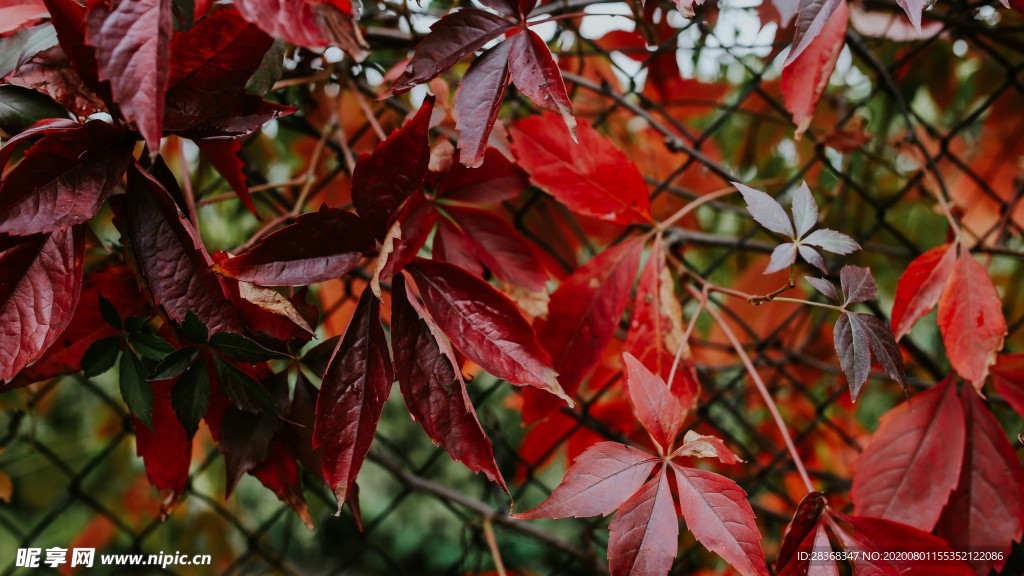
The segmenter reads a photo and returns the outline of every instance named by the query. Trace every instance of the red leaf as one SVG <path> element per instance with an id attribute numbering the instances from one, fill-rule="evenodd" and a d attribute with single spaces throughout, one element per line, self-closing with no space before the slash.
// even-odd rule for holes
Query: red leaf
<path id="1" fill-rule="evenodd" d="M 687 344 L 683 342 L 684 332 L 681 322 L 683 317 L 682 308 L 674 292 L 674 283 L 670 272 L 665 263 L 664 245 L 660 240 L 656 240 L 645 265 L 640 274 L 629 331 L 623 349 L 634 355 L 652 372 L 664 378 L 669 378 L 677 351 L 682 353 L 681 359 L 669 386 L 684 408 L 689 409 L 694 407 L 699 397 L 700 387 Z"/>
<path id="2" fill-rule="evenodd" d="M 449 206 L 444 210 L 451 215 L 462 229 L 475 254 L 487 269 L 497 278 L 503 282 L 518 285 L 530 291 L 546 293 L 547 273 L 540 264 L 532 248 L 513 227 L 490 212 L 479 209 Z"/>
<path id="3" fill-rule="evenodd" d="M 307 48 L 322 48 L 336 44 L 357 61 L 363 60 L 368 53 L 368 47 L 357 26 L 357 17 L 350 0 L 237 0 L 234 5 L 246 19 L 260 27 L 270 35 Z"/>
<path id="4" fill-rule="evenodd" d="M 133 162 L 128 168 L 128 186 L 125 203 L 124 218 L 120 219 L 125 238 L 130 245 L 134 263 L 145 282 L 156 304 L 162 307 L 169 317 L 180 325 L 190 310 L 213 332 L 223 331 L 242 332 L 242 323 L 218 279 L 209 269 L 213 262 L 191 224 L 182 214 L 163 185 Z"/>
<path id="5" fill-rule="evenodd" d="M 22 235 L 53 231 L 89 220 L 97 213 L 111 191 L 120 182 L 130 160 L 134 142 L 127 137 L 124 130 L 101 121 L 91 121 L 72 129 L 52 132 L 27 150 L 23 160 L 7 174 L 0 186 L 0 232 Z"/>
<path id="6" fill-rule="evenodd" d="M 510 77 L 508 61 L 509 42 L 502 42 L 475 60 L 460 81 L 460 86 L 455 99 L 454 114 L 456 118 L 456 127 L 459 135 L 458 144 L 460 162 L 467 167 L 476 168 L 482 164 L 491 132 L 496 120 Z"/>
<path id="7" fill-rule="evenodd" d="M 443 176 L 438 184 L 438 196 L 450 200 L 479 204 L 499 203 L 507 200 L 511 200 L 528 187 L 528 181 L 524 172 L 496 149 L 490 148 L 484 154 L 482 164 L 476 168 L 468 168 L 461 164 L 456 164 Z"/>
<path id="8" fill-rule="evenodd" d="M 633 239 L 603 251 L 563 281 L 551 297 L 547 322 L 539 330 L 541 342 L 551 355 L 553 363 L 560 376 L 559 380 L 568 395 L 575 394 L 584 378 L 597 362 L 612 338 L 632 289 L 644 243 L 642 239 Z M 550 400 L 525 391 L 523 418 L 526 423 L 534 422 L 558 407 Z"/>
<path id="9" fill-rule="evenodd" d="M 572 111 L 572 105 L 568 97 L 560 71 L 548 47 L 540 37 L 529 28 L 524 28 L 509 40 L 511 44 L 508 55 L 511 78 L 518 89 L 540 107 L 553 111 L 561 115 L 574 141 L 576 140 L 577 123 Z"/>
<path id="10" fill-rule="evenodd" d="M 832 22 L 834 14 L 840 10 L 841 5 L 845 6 L 845 0 L 800 0 L 797 9 L 797 19 L 795 23 L 795 31 L 790 52 L 784 64 L 784 68 L 792 66 L 805 50 L 809 48 L 818 36 L 824 33 L 825 28 Z"/>
<path id="11" fill-rule="evenodd" d="M 799 545 L 799 551 L 794 551 L 797 556 L 782 569 L 778 572 L 778 576 L 839 576 L 839 571 L 834 559 L 827 556 L 810 560 L 814 552 L 820 553 L 831 551 L 831 545 L 823 522 L 818 521 L 814 525 L 811 531 Z"/>
<path id="12" fill-rule="evenodd" d="M 937 304 L 944 287 L 953 270 L 956 259 L 956 251 L 953 244 L 944 244 L 922 254 L 909 264 L 899 280 L 892 312 L 892 325 L 894 334 L 897 340 L 908 334 L 915 323 L 930 312 Z"/>
<path id="13" fill-rule="evenodd" d="M 168 80 L 169 41 L 173 31 L 172 0 L 90 0 L 86 38 L 88 44 L 96 48 L 99 78 L 109 81 L 112 95 L 126 119 L 135 124 L 153 155 L 159 150 Z"/>
<path id="14" fill-rule="evenodd" d="M 356 210 L 379 240 L 388 233 L 388 224 L 393 215 L 408 197 L 419 190 L 427 174 L 430 154 L 428 138 L 429 123 L 435 99 L 431 96 L 425 100 L 413 118 L 401 128 L 395 131 L 379 144 L 372 154 L 361 154 L 355 168 L 352 179 L 352 199 Z"/>
<path id="15" fill-rule="evenodd" d="M 479 277 L 484 277 L 486 271 L 479 259 L 475 254 L 473 245 L 469 238 L 457 225 L 447 218 L 442 218 L 438 220 L 437 232 L 434 238 L 432 248 L 432 254 L 435 259 L 449 262 Z"/>
<path id="16" fill-rule="evenodd" d="M 108 324 L 100 315 L 98 299 L 100 295 L 109 302 L 125 317 L 146 315 L 148 305 L 141 293 L 131 270 L 125 265 L 115 265 L 84 275 L 80 300 L 73 316 L 58 342 L 54 343 L 39 360 L 21 372 L 15 382 L 20 385 L 44 380 L 55 376 L 73 373 L 81 369 L 81 360 L 86 350 L 95 342 L 118 334 L 117 330 Z"/>
<path id="17" fill-rule="evenodd" d="M 928 559 L 915 561 L 912 556 L 890 554 L 893 550 L 924 551 L 948 554 L 952 552 L 947 543 L 942 539 L 907 525 L 879 518 L 836 515 L 852 527 L 850 532 L 833 523 L 837 536 L 846 548 L 860 553 L 852 562 L 854 576 L 895 575 L 907 574 L 925 576 L 967 576 L 973 573 L 969 566 L 959 560 L 940 562 Z M 865 552 L 879 552 L 878 556 L 865 554 Z M 888 557 L 883 553 L 890 552 Z"/>
<path id="18" fill-rule="evenodd" d="M 579 144 L 574 143 L 570 137 L 553 122 L 549 115 L 526 118 L 516 123 L 512 129 L 513 151 L 533 183 L 575 212 L 622 224 L 649 223 L 651 219 L 647 185 L 635 164 L 607 138 L 600 136 L 587 122 L 579 127 L 577 133 Z"/>
<path id="19" fill-rule="evenodd" d="M 638 419 L 656 442 L 663 448 L 667 448 L 674 442 L 685 416 L 685 411 L 663 380 L 658 376 L 652 373 L 635 357 L 626 352 L 622 357 L 626 370 L 626 381 L 628 392 Z"/>
<path id="20" fill-rule="evenodd" d="M 959 482 L 938 524 L 937 533 L 957 550 L 1000 550 L 1000 559 L 975 557 L 968 558 L 979 576 L 1001 571 L 1010 554 L 1013 542 L 1020 541 L 1024 530 L 1024 470 L 1001 425 L 970 387 L 963 386 L 961 401 L 965 418 L 966 442 Z"/>
<path id="21" fill-rule="evenodd" d="M 801 500 L 793 517 L 785 529 L 782 541 L 775 564 L 776 572 L 780 574 L 795 574 L 806 573 L 808 565 L 808 560 L 801 560 L 797 552 L 805 549 L 808 541 L 813 543 L 817 538 L 816 533 L 820 530 L 822 515 L 827 507 L 827 501 L 821 492 L 810 492 Z"/>
<path id="22" fill-rule="evenodd" d="M 427 82 L 483 47 L 487 43 L 515 27 L 516 23 L 486 11 L 474 8 L 464 8 L 445 16 L 432 25 L 430 32 L 416 47 L 415 52 L 402 74 L 389 89 L 388 95 L 404 93 L 416 85 Z"/>
<path id="23" fill-rule="evenodd" d="M 243 170 L 244 164 L 238 154 L 241 150 L 241 143 L 239 139 L 200 140 L 195 142 L 200 150 L 235 192 L 248 210 L 256 217 L 261 218 L 251 197 Z"/>
<path id="24" fill-rule="evenodd" d="M 42 0 L 7 0 L 0 8 L 0 35 L 5 35 L 23 28 L 43 19 L 48 15 Z"/>
<path id="25" fill-rule="evenodd" d="M 962 409 L 957 399 L 954 378 L 948 378 L 943 383 L 915 396 L 886 414 L 858 461 L 851 491 L 856 514 L 893 520 L 927 531 L 933 529 L 951 493 L 958 483 L 965 438 Z"/>
<path id="26" fill-rule="evenodd" d="M 512 515 L 518 519 L 557 518 L 594 516 L 599 514 L 606 516 L 619 507 L 640 489 L 656 466 L 658 459 L 649 454 L 615 442 L 603 442 L 593 446 L 580 455 L 569 469 L 559 485 L 544 502 L 532 509 Z M 676 516 L 673 511 L 673 524 Z"/>
<path id="27" fill-rule="evenodd" d="M 407 269 L 412 275 L 431 317 L 459 350 L 468 358 L 495 376 L 521 386 L 528 385 L 553 394 L 573 405 L 559 385 L 548 355 L 541 346 L 532 328 L 512 301 L 483 280 L 456 266 L 443 262 L 418 258 Z"/>
<path id="28" fill-rule="evenodd" d="M 1002 348 L 1007 329 L 999 295 L 984 267 L 963 248 L 961 254 L 943 291 L 939 301 L 937 320 L 951 365 L 965 379 L 971 382 L 980 391 L 988 374 L 989 367 L 995 363 L 996 355 Z"/>
<path id="29" fill-rule="evenodd" d="M 356 266 L 364 255 L 374 249 L 373 241 L 362 222 L 354 214 L 339 209 L 329 208 L 324 204 L 319 211 L 300 215 L 294 222 L 272 233 L 246 252 L 217 264 L 213 268 L 214 272 L 240 280 L 266 286 L 306 285 L 343 276 Z"/>
<path id="30" fill-rule="evenodd" d="M 192 442 L 173 410 L 171 402 L 171 393 L 175 380 L 153 381 L 153 409 L 151 418 L 152 430 L 138 420 L 133 418 L 136 441 L 137 455 L 143 459 L 147 477 L 151 485 L 160 490 L 163 498 L 162 507 L 162 516 L 166 518 L 176 503 L 178 498 L 186 489 L 191 458 Z"/>
<path id="31" fill-rule="evenodd" d="M 678 549 L 679 525 L 677 519 L 666 472 L 664 467 L 657 475 L 626 501 L 609 525 L 608 558 L 612 576 L 665 576 L 669 572 Z"/>
<path id="32" fill-rule="evenodd" d="M 82 270 L 84 255 L 84 236 L 79 226 L 50 233 L 19 237 L 0 235 L 0 327 L 0 383 L 7 383 L 26 366 L 36 361 L 57 339 L 68 325 L 77 306 L 82 284 Z"/>
<path id="33" fill-rule="evenodd" d="M 443 447 L 454 459 L 462 462 L 474 472 L 483 472 L 490 480 L 499 484 L 507 493 L 507 488 L 495 461 L 491 445 L 478 420 L 457 363 L 447 341 L 429 318 L 419 310 L 415 295 L 408 292 L 403 275 L 395 277 L 392 292 L 392 342 L 395 355 L 396 375 L 407 406 L 412 416 L 435 443 Z"/>
<path id="34" fill-rule="evenodd" d="M 768 574 L 765 558 L 760 545 L 760 533 L 755 522 L 754 514 L 743 490 L 729 479 L 708 471 L 682 467 L 673 464 L 672 468 L 676 479 L 682 513 L 688 529 L 707 549 L 718 554 L 743 576 Z"/>
<path id="35" fill-rule="evenodd" d="M 84 83 L 94 92 L 109 103 L 111 99 L 109 83 L 100 83 L 95 50 L 86 43 L 86 10 L 75 0 L 44 0 L 51 17 L 51 21 L 56 31 L 60 45 L 71 66 Z"/>
<path id="36" fill-rule="evenodd" d="M 307 505 L 302 494 L 299 472 L 295 460 L 288 452 L 281 440 L 276 440 L 269 448 L 267 455 L 259 465 L 254 468 L 251 472 L 262 484 L 273 492 L 283 502 L 291 506 L 304 524 L 311 530 L 315 527 L 309 514 Z"/>
<path id="37" fill-rule="evenodd" d="M 377 425 L 394 380 L 394 374 L 385 334 L 379 320 L 379 303 L 370 290 L 364 290 L 344 336 L 339 342 L 325 373 L 317 402 L 314 432 L 314 448 L 322 448 L 324 477 L 335 493 L 340 509 L 350 492 L 373 439 Z"/>
<path id="38" fill-rule="evenodd" d="M 167 86 L 166 107 L 164 121 L 168 130 L 181 130 L 205 120 L 245 91 L 246 84 L 259 67 L 265 54 L 273 44 L 273 40 L 254 25 L 243 20 L 236 9 L 221 8 L 209 16 L 200 20 L 190 29 L 175 35 L 170 44 L 170 69 Z"/>
<path id="39" fill-rule="evenodd" d="M 781 86 L 787 110 L 791 113 L 796 129 L 796 136 L 798 140 L 811 122 L 816 105 L 828 83 L 845 42 L 848 19 L 848 8 L 845 0 L 807 0 L 808 4 L 821 8 L 823 12 L 818 13 L 802 37 L 801 30 L 805 12 L 801 11 L 797 21 L 798 33 L 793 43 L 796 47 L 787 60 L 782 73 Z M 811 35 L 813 30 L 819 30 L 820 34 Z M 826 16 L 824 10 L 835 10 Z"/>
<path id="40" fill-rule="evenodd" d="M 392 239 L 392 251 L 386 255 L 382 253 L 378 259 L 378 266 L 381 258 L 386 258 L 384 265 L 380 271 L 379 278 L 384 279 L 391 277 L 413 261 L 426 242 L 437 221 L 438 213 L 433 203 L 426 198 L 422 193 L 414 192 L 412 196 L 405 202 L 392 219 L 389 228 L 389 235 L 399 234 Z M 396 233 L 394 226 L 399 226 Z"/>
<path id="41" fill-rule="evenodd" d="M 1024 416 L 1024 353 L 1002 355 L 998 357 L 997 362 L 992 368 L 993 383 L 1001 396 L 1016 410 L 1018 414 Z"/>

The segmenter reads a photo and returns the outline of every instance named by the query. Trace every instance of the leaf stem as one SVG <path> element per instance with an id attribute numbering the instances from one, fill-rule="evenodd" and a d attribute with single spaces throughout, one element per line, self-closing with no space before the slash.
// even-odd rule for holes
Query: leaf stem
<path id="1" fill-rule="evenodd" d="M 719 312 L 712 306 L 706 306 L 709 314 L 722 331 L 736 352 L 765 402 L 793 460 L 795 466 L 808 492 L 815 490 L 799 453 L 796 448 L 775 402 L 756 368 L 740 342 Z M 687 285 L 687 290 L 695 297 L 705 302 L 709 299 L 707 291 L 698 291 L 692 285 Z"/>
<path id="2" fill-rule="evenodd" d="M 491 553 L 495 566 L 495 570 L 499 576 L 507 576 L 507 575 L 496 539 L 492 524 L 492 519 L 488 516 L 484 516 L 482 524 L 484 536 Z"/>

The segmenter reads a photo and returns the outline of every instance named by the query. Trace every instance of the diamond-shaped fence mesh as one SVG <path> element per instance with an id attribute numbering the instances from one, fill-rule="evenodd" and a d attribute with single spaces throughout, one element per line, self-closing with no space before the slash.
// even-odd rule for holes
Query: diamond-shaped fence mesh
<path id="1" fill-rule="evenodd" d="M 915 256 L 946 241 L 947 225 L 935 199 L 949 203 L 965 230 L 965 237 L 1000 288 L 1008 324 L 1007 351 L 1019 351 L 1024 340 L 1022 241 L 1024 177 L 1024 17 L 994 4 L 944 0 L 929 11 L 921 35 L 910 28 L 895 2 L 869 1 L 853 5 L 847 42 L 809 130 L 797 141 L 778 86 L 786 39 L 761 6 L 740 2 L 699 9 L 697 19 L 685 20 L 660 7 L 635 26 L 649 46 L 615 44 L 608 30 L 634 30 L 635 20 L 610 16 L 559 19 L 543 32 L 557 54 L 578 116 L 612 138 L 637 163 L 650 185 L 655 211 L 665 214 L 736 179 L 779 195 L 806 180 L 821 200 L 824 224 L 854 237 L 865 249 L 848 261 L 872 268 L 882 290 L 871 311 L 887 321 L 898 276 Z M 508 519 L 508 498 L 498 487 L 463 469 L 422 434 L 395 393 L 387 406 L 368 462 L 360 476 L 361 531 L 348 508 L 336 517 L 334 496 L 307 473 L 303 484 L 316 530 L 309 530 L 287 506 L 248 476 L 225 501 L 223 460 L 205 431 L 196 438 L 188 488 L 167 519 L 161 518 L 161 496 L 148 483 L 136 453 L 132 422 L 118 394 L 116 378 L 109 374 L 91 381 L 71 376 L 0 396 L 0 467 L 13 481 L 12 501 L 0 506 L 0 573 L 14 574 L 16 548 L 95 547 L 101 553 L 210 553 L 214 564 L 204 568 L 175 566 L 149 571 L 186 574 L 474 574 L 495 572 L 497 559 L 514 574 L 596 574 L 606 570 L 607 518 L 520 522 Z M 815 308 L 774 302 L 757 306 L 716 294 L 721 309 L 766 381 L 817 487 L 834 495 L 834 506 L 847 501 L 852 465 L 880 415 L 903 399 L 903 390 L 876 372 L 854 407 L 830 342 L 834 317 Z M 793 463 L 746 371 L 718 329 L 703 316 L 689 343 L 704 390 L 687 427 L 722 437 L 746 463 L 723 470 L 750 494 L 770 560 L 799 495 Z M 599 439 L 627 440 L 614 414 L 624 397 L 619 376 L 595 369 L 575 409 L 563 409 L 557 421 L 522 427 L 518 414 L 519 390 L 481 373 L 471 384 L 471 395 L 519 509 L 538 503 L 560 481 L 570 454 Z M 279 121 L 276 130 L 315 143 L 324 123 L 318 116 L 335 114 L 339 131 L 326 141 L 313 195 L 344 187 L 354 154 L 408 111 L 400 100 L 375 101 L 373 91 L 387 62 L 353 67 L 299 51 L 276 92 L 303 112 Z M 776 288 L 760 274 L 773 245 L 734 199 L 710 203 L 665 235 L 680 283 L 692 274 L 757 294 Z M 567 273 L 625 233 L 569 213 L 537 189 L 501 209 L 518 230 Z M 406 53 L 441 9 L 400 5 L 387 12 L 364 6 L 368 38 L 390 55 Z M 949 369 L 934 322 L 927 320 L 902 342 L 912 392 L 944 377 Z M 336 334 L 370 272 L 365 270 L 316 294 Z M 684 531 L 673 574 L 729 569 Z M 547 15 L 643 11 L 630 4 L 570 0 L 545 4 L 537 11 Z M 266 187 L 267 201 L 288 209 L 296 186 Z M 502 118 L 526 116 L 534 105 L 513 94 L 506 103 Z M 994 397 L 993 410 L 1015 434 L 1022 426 L 1002 400 Z M 266 182 L 271 178 L 250 163 L 250 181 Z M 680 289 L 687 321 L 697 308 Z M 1024 567 L 1018 549 L 1006 572 Z M 394 10 L 418 32 L 394 24 Z M 249 157 L 269 154 L 262 143 Z M 846 262 L 834 259 L 833 273 Z"/>

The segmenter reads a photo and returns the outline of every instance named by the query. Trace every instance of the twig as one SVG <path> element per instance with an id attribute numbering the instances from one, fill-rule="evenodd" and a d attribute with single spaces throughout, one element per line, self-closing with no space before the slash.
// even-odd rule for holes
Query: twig
<path id="1" fill-rule="evenodd" d="M 498 576 L 507 576 L 507 575 L 497 543 L 494 532 L 491 519 L 486 516 L 483 520 L 483 530 L 485 538 L 493 559 Z"/>

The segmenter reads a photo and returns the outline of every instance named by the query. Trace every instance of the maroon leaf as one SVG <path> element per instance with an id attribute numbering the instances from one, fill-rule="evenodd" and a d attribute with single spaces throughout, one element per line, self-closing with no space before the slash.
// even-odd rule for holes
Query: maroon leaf
<path id="1" fill-rule="evenodd" d="M 561 115 L 574 140 L 576 140 L 576 122 L 560 71 L 548 47 L 540 37 L 529 28 L 524 28 L 509 41 L 511 44 L 508 55 L 511 78 L 517 88 L 539 106 L 557 113 Z"/>
<path id="2" fill-rule="evenodd" d="M 740 487 L 727 478 L 708 471 L 682 467 L 673 464 L 672 468 L 676 480 L 683 517 L 689 530 L 707 549 L 718 554 L 743 576 L 768 574 L 765 558 L 760 545 L 760 533 L 756 525 L 753 511 L 746 499 L 746 494 Z"/>
<path id="3" fill-rule="evenodd" d="M 444 210 L 453 217 L 462 229 L 476 256 L 491 273 L 502 282 L 514 284 L 534 292 L 545 292 L 548 275 L 540 264 L 532 248 L 513 227 L 490 212 L 472 208 L 449 206 Z"/>
<path id="4" fill-rule="evenodd" d="M 822 554 L 831 551 L 831 545 L 823 522 L 819 521 L 812 526 L 812 530 L 800 544 L 798 550 L 794 550 L 795 557 L 778 572 L 779 576 L 839 576 L 839 570 L 833 557 Z M 817 552 L 818 556 L 813 555 Z"/>
<path id="5" fill-rule="evenodd" d="M 323 448 L 323 476 L 336 495 L 340 510 L 350 492 L 373 439 L 377 425 L 394 380 L 394 374 L 386 338 L 379 319 L 379 303 L 370 290 L 364 290 L 344 336 L 339 342 L 325 373 L 317 402 L 314 432 L 314 448 Z"/>
<path id="6" fill-rule="evenodd" d="M 796 570 L 797 565 L 807 567 L 807 561 L 801 560 L 797 554 L 798 550 L 803 548 L 802 544 L 810 538 L 815 539 L 811 535 L 817 532 L 821 523 L 822 515 L 827 507 L 827 501 L 821 492 L 810 492 L 801 500 L 793 517 L 784 531 L 782 541 L 775 564 L 776 572 L 781 573 L 801 573 Z"/>
<path id="7" fill-rule="evenodd" d="M 567 394 L 572 395 L 603 353 L 613 336 L 631 292 L 645 241 L 639 237 L 603 251 L 563 281 L 551 297 L 547 322 L 539 330 L 540 340 L 550 354 L 554 365 L 560 376 L 559 380 Z M 523 418 L 529 424 L 549 413 L 558 406 L 550 400 L 525 391 Z"/>
<path id="8" fill-rule="evenodd" d="M 502 42 L 477 59 L 461 79 L 460 86 L 455 99 L 454 113 L 456 118 L 456 127 L 459 135 L 458 146 L 460 153 L 460 162 L 467 167 L 476 168 L 482 164 L 491 132 L 496 120 L 510 77 L 508 61 L 509 42 Z"/>
<path id="9" fill-rule="evenodd" d="M 664 576 L 669 572 L 678 549 L 679 526 L 666 472 L 663 468 L 658 474 L 624 503 L 609 525 L 608 558 L 612 576 Z"/>
<path id="10" fill-rule="evenodd" d="M 0 235 L 0 327 L 0 383 L 6 384 L 26 366 L 36 361 L 57 339 L 68 325 L 77 306 L 82 284 L 82 270 L 84 255 L 84 235 L 78 226 L 49 233 L 20 237 Z"/>
<path id="11" fill-rule="evenodd" d="M 19 149 L 22 143 L 33 141 L 43 136 L 67 132 L 73 132 L 79 129 L 82 124 L 69 119 L 58 119 L 42 119 L 11 138 L 0 149 L 0 171 L 5 167 L 15 151 Z"/>
<path id="12" fill-rule="evenodd" d="M 440 218 L 432 247 L 432 254 L 435 259 L 449 262 L 479 277 L 484 277 L 486 272 L 480 260 L 475 254 L 474 246 L 469 237 L 453 222 L 446 218 Z"/>
<path id="13" fill-rule="evenodd" d="M 841 288 L 845 298 L 843 305 L 845 307 L 851 304 L 863 302 L 871 299 L 875 297 L 877 293 L 877 286 L 869 268 L 847 265 L 840 271 Z"/>
<path id="14" fill-rule="evenodd" d="M 169 43 L 173 28 L 171 0 L 90 0 L 86 40 L 96 51 L 99 79 L 109 81 L 112 95 L 126 119 L 135 124 L 153 154 L 159 150 L 168 77 Z"/>
<path id="15" fill-rule="evenodd" d="M 236 0 L 235 5 L 244 17 L 262 28 L 269 34 L 299 46 L 310 48 L 322 48 L 336 44 L 357 61 L 363 60 L 368 53 L 368 47 L 357 26 L 357 15 L 350 0 Z"/>
<path id="16" fill-rule="evenodd" d="M 466 57 L 474 53 L 490 41 L 517 26 L 516 23 L 486 11 L 473 8 L 464 8 L 447 15 L 432 25 L 430 33 L 417 45 L 415 52 L 402 74 L 389 89 L 388 95 L 399 94 L 407 91 L 416 85 L 429 81 Z"/>
<path id="17" fill-rule="evenodd" d="M 111 99 L 109 84 L 100 82 L 95 49 L 86 43 L 86 10 L 75 0 L 44 0 L 51 17 L 51 21 L 56 31 L 60 45 L 71 66 L 83 82 L 94 92 L 109 103 Z"/>
<path id="18" fill-rule="evenodd" d="M 490 480 L 499 484 L 507 493 L 507 488 L 495 461 L 492 448 L 477 418 L 458 365 L 447 341 L 429 318 L 419 310 L 415 295 L 408 291 L 403 275 L 398 275 L 392 288 L 392 343 L 395 356 L 396 375 L 407 406 L 411 414 L 433 441 L 443 447 L 454 459 L 462 462 L 474 472 L 483 472 Z"/>
<path id="19" fill-rule="evenodd" d="M 856 313 L 848 312 L 841 315 L 834 326 L 834 344 L 843 371 L 846 376 L 850 390 L 851 400 L 855 402 L 863 385 L 869 376 L 871 367 L 870 344 L 868 337 L 868 329 L 864 321 L 869 315 Z"/>
<path id="20" fill-rule="evenodd" d="M 302 488 L 298 468 L 294 457 L 290 454 L 282 441 L 278 439 L 270 445 L 267 455 L 250 473 L 275 494 L 278 499 L 292 507 L 295 512 L 307 528 L 314 529 L 314 524 L 309 514 L 307 505 L 302 494 Z"/>
<path id="21" fill-rule="evenodd" d="M 438 183 L 438 196 L 450 200 L 478 204 L 498 203 L 513 199 L 528 187 L 528 181 L 524 172 L 495 148 L 488 148 L 484 154 L 482 164 L 476 168 L 467 168 L 462 163 L 454 164 Z"/>
<path id="22" fill-rule="evenodd" d="M 956 396 L 955 379 L 948 377 L 945 382 L 915 396 L 886 414 L 858 461 L 851 491 L 856 514 L 893 520 L 927 531 L 933 529 L 951 493 L 958 483 L 965 440 L 963 412 Z"/>
<path id="23" fill-rule="evenodd" d="M 1024 354 L 1018 353 L 1016 354 L 1006 354 L 999 356 L 997 362 L 991 369 L 993 382 L 1000 395 L 1016 410 L 1019 415 L 1024 415 Z"/>
<path id="24" fill-rule="evenodd" d="M 434 104 L 434 96 L 428 96 L 414 117 L 401 128 L 395 131 L 379 144 L 372 154 L 361 154 L 355 168 L 352 179 L 352 200 L 357 211 L 378 239 L 383 239 L 388 231 L 388 223 L 401 205 L 411 194 L 418 191 L 426 176 L 430 155 L 428 136 L 430 119 Z"/>
<path id="25" fill-rule="evenodd" d="M 956 259 L 956 251 L 951 244 L 945 244 L 925 252 L 910 263 L 899 279 L 892 311 L 892 325 L 897 341 L 909 333 L 914 324 L 932 310 L 938 302 L 945 284 L 952 272 Z"/>
<path id="26" fill-rule="evenodd" d="M 548 355 L 541 346 L 532 328 L 512 301 L 486 282 L 456 266 L 443 262 L 420 259 L 407 268 L 413 277 L 431 317 L 457 348 L 468 358 L 495 376 L 521 386 L 531 386 L 555 395 L 572 405 L 572 400 L 567 397 L 558 383 Z"/>
<path id="27" fill-rule="evenodd" d="M 639 490 L 656 466 L 658 459 L 646 453 L 618 443 L 602 442 L 591 447 L 577 457 L 559 485 L 544 502 L 532 509 L 512 515 L 519 519 L 582 517 L 610 514 Z"/>
<path id="28" fill-rule="evenodd" d="M 389 225 L 389 239 L 391 243 L 391 251 L 386 256 L 386 260 L 379 274 L 379 280 L 391 277 L 413 261 L 426 242 L 437 221 L 438 213 L 433 203 L 420 193 L 414 193 L 397 212 Z M 382 253 L 378 260 L 378 266 L 385 255 Z"/>
<path id="29" fill-rule="evenodd" d="M 937 532 L 956 550 L 999 550 L 1000 555 L 969 557 L 969 561 L 980 576 L 1001 571 L 1009 556 L 1013 542 L 1019 542 L 1024 532 L 1024 470 L 1002 427 L 970 386 L 963 386 L 961 402 L 965 418 L 966 441 L 959 481 L 939 521 Z"/>
<path id="30" fill-rule="evenodd" d="M 339 209 L 329 208 L 324 204 L 319 211 L 300 215 L 294 222 L 269 235 L 249 250 L 233 258 L 220 262 L 213 267 L 214 272 L 240 280 L 266 286 L 305 285 L 343 276 L 358 264 L 362 257 L 373 250 L 373 242 L 361 221 L 354 214 Z"/>
<path id="31" fill-rule="evenodd" d="M 587 122 L 577 128 L 578 145 L 546 115 L 527 118 L 516 123 L 512 130 L 514 153 L 534 184 L 575 212 L 622 224 L 649 223 L 651 219 L 647 185 L 635 164 L 607 138 L 599 135 Z"/>
<path id="32" fill-rule="evenodd" d="M 236 139 L 228 140 L 200 140 L 195 142 L 200 150 L 236 193 L 242 202 L 250 212 L 258 218 L 260 217 L 251 197 L 243 170 L 244 164 L 238 154 L 241 149 L 241 141 Z"/>
<path id="33" fill-rule="evenodd" d="M 175 35 L 170 44 L 170 69 L 167 84 L 165 123 L 168 130 L 180 130 L 205 120 L 245 91 L 246 83 L 260 65 L 273 40 L 254 25 L 243 20 L 237 10 L 229 7 L 220 9 L 199 21 L 190 29 Z"/>
<path id="34" fill-rule="evenodd" d="M 629 395 L 638 419 L 656 442 L 663 448 L 667 448 L 674 442 L 685 416 L 685 411 L 663 380 L 658 376 L 652 373 L 635 357 L 627 352 L 622 355 L 626 371 L 626 382 Z"/>
<path id="35" fill-rule="evenodd" d="M 143 459 L 147 477 L 151 485 L 160 491 L 162 500 L 161 507 L 161 514 L 165 519 L 174 508 L 179 497 L 186 489 L 191 458 L 192 441 L 179 421 L 172 407 L 171 396 L 174 380 L 153 382 L 153 409 L 151 418 L 152 429 L 133 417 L 137 455 Z"/>
<path id="36" fill-rule="evenodd" d="M 259 129 L 268 121 L 288 115 L 296 110 L 292 107 L 268 102 L 253 94 L 242 94 L 229 101 L 219 110 L 200 122 L 193 125 L 180 127 L 170 126 L 166 127 L 168 131 L 175 131 L 179 136 L 193 140 L 235 138 L 247 135 Z"/>
<path id="37" fill-rule="evenodd" d="M 60 45 L 51 47 L 37 53 L 18 65 L 17 69 L 3 78 L 4 82 L 34 90 L 45 94 L 77 116 L 86 117 L 99 112 L 106 111 L 106 104 L 87 85 L 75 71 Z"/>
<path id="38" fill-rule="evenodd" d="M 47 135 L 27 150 L 24 159 L 6 175 L 0 187 L 0 232 L 21 235 L 53 231 L 86 221 L 97 213 L 111 190 L 120 182 L 130 160 L 134 142 L 127 137 L 124 130 L 100 121 L 90 121 L 73 129 L 57 131 Z"/>
<path id="39" fill-rule="evenodd" d="M 168 316 L 176 322 L 183 323 L 189 311 L 197 315 L 211 332 L 225 331 L 242 332 L 242 323 L 218 279 L 209 269 L 213 262 L 191 224 L 182 214 L 165 187 L 134 163 L 128 168 L 128 187 L 125 204 L 124 217 L 121 221 L 125 238 L 129 244 L 134 262 L 156 304 L 162 307 Z"/>

